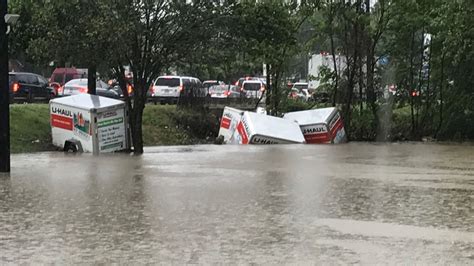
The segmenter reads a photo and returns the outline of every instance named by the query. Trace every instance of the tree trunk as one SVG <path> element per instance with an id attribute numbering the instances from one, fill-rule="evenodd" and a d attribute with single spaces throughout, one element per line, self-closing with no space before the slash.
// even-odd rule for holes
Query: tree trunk
<path id="1" fill-rule="evenodd" d="M 426 103 L 425 107 L 425 111 L 423 115 L 423 117 L 421 121 L 421 126 L 424 128 L 426 124 L 426 120 L 429 119 L 429 124 L 432 125 L 433 119 L 433 115 L 431 111 L 431 73 L 432 53 L 432 47 L 431 42 L 432 44 L 432 39 L 431 39 L 429 44 L 428 65 L 427 81 L 426 85 L 425 102 Z M 432 128 L 429 129 L 433 130 Z"/>
<path id="2" fill-rule="evenodd" d="M 358 67 L 358 73 L 359 77 L 358 81 L 359 91 L 359 99 L 360 111 L 360 115 L 362 115 L 363 111 L 363 73 L 363 69 L 362 56 L 360 56 L 358 62 L 359 60 Z"/>
<path id="3" fill-rule="evenodd" d="M 415 123 L 417 130 L 417 138 L 421 134 L 420 130 L 419 121 L 419 113 L 421 106 L 421 101 L 423 81 L 423 74 L 424 54 L 424 37 L 425 31 L 423 26 L 421 37 L 421 45 L 420 50 L 421 48 L 420 61 L 420 66 L 418 76 L 418 87 L 417 85 L 418 90 L 417 93 L 419 93 L 415 99 L 416 114 L 415 115 Z"/>
<path id="4" fill-rule="evenodd" d="M 410 56 L 410 86 L 408 90 L 409 92 L 410 103 L 411 119 L 411 129 L 413 137 L 415 135 L 416 127 L 415 123 L 414 106 L 414 98 L 412 94 L 414 86 L 414 75 L 413 70 L 414 64 L 413 60 L 414 60 L 413 52 L 415 44 L 415 31 L 413 28 L 412 33 L 411 43 Z"/>
<path id="5" fill-rule="evenodd" d="M 267 61 L 266 66 L 266 105 L 267 111 L 270 111 L 271 107 L 272 88 L 271 79 L 271 72 L 270 74 L 271 69 L 269 64 Z"/>
<path id="6" fill-rule="evenodd" d="M 442 54 L 441 63 L 441 74 L 439 90 L 440 103 L 439 112 L 439 121 L 437 129 L 436 128 L 435 138 L 437 138 L 439 132 L 442 126 L 443 120 L 443 87 L 445 82 L 444 81 L 444 73 L 445 53 L 443 50 Z"/>
<path id="7" fill-rule="evenodd" d="M 130 123 L 131 127 L 132 139 L 134 155 L 138 155 L 143 154 L 144 151 L 143 148 L 142 122 L 143 113 L 145 106 L 145 101 L 140 97 L 135 97 L 134 101 L 133 108 L 130 113 L 131 113 L 130 117 L 131 119 Z"/>
<path id="8" fill-rule="evenodd" d="M 374 85 L 375 65 L 374 61 L 375 53 L 376 40 L 372 40 L 369 34 L 367 34 L 366 39 L 367 50 L 366 61 L 366 92 L 367 102 L 375 118 L 377 113 L 376 98 L 375 90 Z M 370 1 L 366 0 L 365 4 L 366 6 L 366 12 L 370 17 Z"/>
<path id="9" fill-rule="evenodd" d="M 346 130 L 347 135 L 349 136 L 351 131 L 351 109 L 354 91 L 355 80 L 355 74 L 357 70 L 357 65 L 359 54 L 359 48 L 360 43 L 359 42 L 359 25 L 357 21 L 354 26 L 354 45 L 353 49 L 352 62 L 348 57 L 347 74 L 348 79 L 347 90 L 347 95 L 345 107 L 343 111 L 344 115 L 345 124 Z M 347 38 L 345 44 L 349 46 Z"/>
<path id="10" fill-rule="evenodd" d="M 92 95 L 96 95 L 96 84 L 97 80 L 96 73 L 96 68 L 95 64 L 90 64 L 88 68 L 88 80 L 87 84 L 88 88 L 88 93 Z"/>
<path id="11" fill-rule="evenodd" d="M 333 11 L 333 4 L 331 1 L 330 6 L 331 4 L 330 17 L 330 26 L 329 24 L 330 30 L 329 34 L 330 40 L 330 47 L 332 56 L 334 71 L 334 75 L 335 75 L 334 79 L 335 85 L 334 83 L 334 88 L 332 100 L 332 106 L 335 107 L 336 105 L 337 93 L 339 85 L 339 74 L 337 66 L 336 54 L 334 43 L 333 21 L 334 16 Z"/>
<path id="12" fill-rule="evenodd" d="M 275 72 L 273 86 L 273 95 L 274 115 L 278 115 L 278 111 L 280 98 L 279 93 L 279 87 L 280 70 L 278 70 L 276 74 Z"/>

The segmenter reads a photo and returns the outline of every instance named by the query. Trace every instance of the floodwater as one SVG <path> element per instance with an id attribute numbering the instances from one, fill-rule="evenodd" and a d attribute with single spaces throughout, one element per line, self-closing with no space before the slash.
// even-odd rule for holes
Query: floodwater
<path id="1" fill-rule="evenodd" d="M 240 264 L 244 263 L 275 264 L 291 263 L 300 264 L 474 264 L 474 146 L 405 143 L 401 144 L 377 144 L 353 143 L 343 145 L 221 146 L 156 147 L 147 149 L 145 155 L 139 158 L 121 155 L 100 156 L 47 153 L 14 155 L 12 159 L 12 175 L 0 177 L 0 263 L 55 263 L 59 264 L 88 263 Z"/>

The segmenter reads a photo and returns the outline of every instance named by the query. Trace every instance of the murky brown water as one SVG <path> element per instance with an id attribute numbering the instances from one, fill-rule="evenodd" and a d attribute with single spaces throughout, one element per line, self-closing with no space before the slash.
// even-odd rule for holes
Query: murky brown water
<path id="1" fill-rule="evenodd" d="M 61 153 L 14 155 L 11 177 L 0 177 L 0 263 L 167 263 L 255 263 L 342 264 L 351 263 L 374 264 L 474 264 L 474 146 L 421 144 L 393 144 L 381 145 L 355 143 L 338 146 L 210 146 L 149 148 L 142 158 L 123 156 L 103 156 L 96 158 L 89 155 L 67 156 Z"/>

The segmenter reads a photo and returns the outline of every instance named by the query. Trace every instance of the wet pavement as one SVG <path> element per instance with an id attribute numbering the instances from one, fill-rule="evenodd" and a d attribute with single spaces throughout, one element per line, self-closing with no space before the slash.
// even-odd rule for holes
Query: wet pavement
<path id="1" fill-rule="evenodd" d="M 218 146 L 162 147 L 148 148 L 145 155 L 139 158 L 122 155 L 93 157 L 89 155 L 67 155 L 60 153 L 47 153 L 14 155 L 12 159 L 12 175 L 0 177 L 0 263 L 56 263 L 60 264 L 81 263 L 195 263 L 328 264 L 474 264 L 474 146 L 405 143 L 401 144 L 377 144 L 353 143 L 344 145 Z"/>

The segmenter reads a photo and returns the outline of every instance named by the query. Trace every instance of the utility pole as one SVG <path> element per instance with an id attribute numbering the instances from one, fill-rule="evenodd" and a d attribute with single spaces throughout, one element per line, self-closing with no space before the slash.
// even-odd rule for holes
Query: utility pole
<path id="1" fill-rule="evenodd" d="M 10 172 L 10 133 L 9 100 L 10 97 L 9 92 L 9 80 L 8 72 L 9 68 L 8 61 L 8 49 L 7 26 L 5 19 L 5 15 L 7 14 L 7 0 L 0 0 L 0 172 Z"/>

